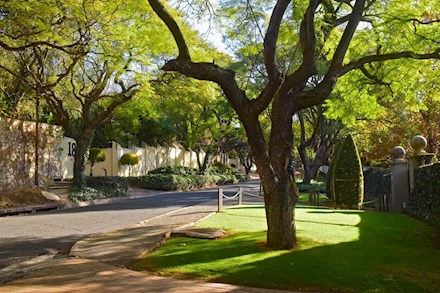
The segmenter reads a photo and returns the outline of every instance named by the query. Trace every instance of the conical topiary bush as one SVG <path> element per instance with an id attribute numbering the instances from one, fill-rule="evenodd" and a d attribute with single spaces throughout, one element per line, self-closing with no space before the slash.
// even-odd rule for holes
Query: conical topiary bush
<path id="1" fill-rule="evenodd" d="M 340 207 L 345 206 L 352 208 L 356 206 L 361 206 L 363 201 L 364 186 L 363 185 L 363 174 L 361 161 L 354 141 L 352 136 L 349 135 L 339 142 L 331 162 L 327 189 L 335 205 Z"/>

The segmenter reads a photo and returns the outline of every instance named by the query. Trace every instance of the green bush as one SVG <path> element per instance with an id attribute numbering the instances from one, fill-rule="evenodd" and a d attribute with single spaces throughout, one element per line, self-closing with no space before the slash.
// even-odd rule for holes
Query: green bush
<path id="1" fill-rule="evenodd" d="M 90 161 L 92 163 L 105 161 L 105 159 L 106 159 L 104 150 L 100 148 L 90 148 L 89 150 L 89 154 L 88 161 Z"/>
<path id="2" fill-rule="evenodd" d="M 93 172 L 94 164 L 97 162 L 102 162 L 106 159 L 104 150 L 100 148 L 90 148 L 89 151 L 89 155 L 88 160 L 91 164 L 90 173 L 91 178 L 93 176 Z"/>
<path id="3" fill-rule="evenodd" d="M 149 171 L 149 174 L 160 174 L 187 175 L 193 175 L 197 174 L 197 169 L 183 166 L 165 166 Z"/>
<path id="4" fill-rule="evenodd" d="M 218 162 L 217 162 L 212 165 L 210 170 L 210 174 L 218 175 L 225 174 L 229 175 L 232 174 L 232 167 Z"/>
<path id="5" fill-rule="evenodd" d="M 104 191 L 110 196 L 127 196 L 128 186 L 128 181 L 125 177 L 111 176 L 102 176 L 98 177 L 87 177 L 86 182 L 87 186 L 95 189 Z"/>
<path id="6" fill-rule="evenodd" d="M 244 174 L 234 173 L 234 175 L 239 182 L 243 182 L 250 181 L 251 179 L 249 175 L 248 174 Z"/>
<path id="7" fill-rule="evenodd" d="M 332 159 L 330 166 L 331 171 L 330 172 L 328 189 L 335 205 L 340 206 L 344 205 L 350 208 L 362 204 L 364 191 L 363 184 L 363 173 L 360 158 L 352 136 L 348 134 L 339 144 Z"/>
<path id="8" fill-rule="evenodd" d="M 168 174 L 150 174 L 138 177 L 140 182 L 141 187 L 146 189 L 163 190 L 185 190 L 190 188 L 190 179 L 185 176 L 180 175 Z"/>
<path id="9" fill-rule="evenodd" d="M 333 188 L 331 179 L 333 175 L 333 172 L 335 164 L 334 163 L 336 160 L 342 147 L 342 140 L 339 140 L 336 145 L 334 151 L 333 151 L 329 167 L 327 175 L 326 186 L 326 196 L 331 200 L 335 199 L 334 198 Z"/>
<path id="10" fill-rule="evenodd" d="M 410 194 L 408 212 L 412 215 L 429 222 L 436 226 L 440 231 L 440 163 L 434 163 L 436 164 L 428 165 L 414 170 L 414 187 Z"/>
<path id="11" fill-rule="evenodd" d="M 147 189 L 164 190 L 186 190 L 196 188 L 201 188 L 213 184 L 224 184 L 237 183 L 238 181 L 234 175 L 187 175 L 165 174 L 150 174 L 142 176 L 130 178 L 130 184 L 134 186 Z"/>
<path id="12" fill-rule="evenodd" d="M 129 153 L 124 153 L 120 159 L 120 164 L 123 165 L 128 165 L 133 166 L 139 163 L 140 160 L 138 155 L 134 153 L 129 152 Z"/>
<path id="13" fill-rule="evenodd" d="M 87 177 L 86 180 L 87 187 L 82 190 L 69 190 L 69 198 L 75 201 L 83 201 L 113 197 L 127 196 L 128 186 L 128 180 L 123 177 L 110 176 L 108 177 Z"/>
<path id="14" fill-rule="evenodd" d="M 318 191 L 321 193 L 325 193 L 326 191 L 326 184 L 323 182 L 314 182 L 308 183 L 298 182 L 297 184 L 299 192 L 303 192 Z"/>

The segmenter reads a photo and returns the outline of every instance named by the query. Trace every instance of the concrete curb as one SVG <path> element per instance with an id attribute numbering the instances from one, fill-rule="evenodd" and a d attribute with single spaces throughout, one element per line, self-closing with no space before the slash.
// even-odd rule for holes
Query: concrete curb
<path id="1" fill-rule="evenodd" d="M 189 209 L 196 207 L 200 205 L 206 205 L 217 201 L 215 200 L 212 200 L 195 205 L 185 207 L 176 209 L 156 216 L 146 220 L 137 223 L 137 224 L 113 231 L 105 233 L 98 233 L 95 235 L 102 235 L 111 234 L 118 231 L 139 226 L 146 226 L 148 222 L 149 222 Z M 81 247 L 82 243 L 87 242 L 95 237 L 94 236 L 90 236 L 76 242 L 72 247 L 68 255 L 70 257 L 81 257 Z M 170 236 L 173 229 L 169 229 L 163 233 L 163 238 L 157 243 L 150 247 L 147 247 L 142 254 L 150 252 L 164 244 Z M 203 217 L 203 218 L 193 222 L 180 226 L 178 228 L 188 227 L 194 225 L 200 221 L 205 219 L 211 216 L 217 212 L 212 212 L 207 216 Z"/>
<path id="2" fill-rule="evenodd" d="M 64 205 L 62 204 L 49 204 L 47 205 L 39 205 L 23 207 L 14 208 L 0 209 L 0 217 L 10 216 L 22 214 L 34 214 L 38 212 L 48 211 L 53 210 L 64 209 Z"/>
<path id="3" fill-rule="evenodd" d="M 10 282 L 10 281 L 24 277 L 27 274 L 36 269 L 44 268 L 48 265 L 47 262 L 53 260 L 56 255 L 56 252 L 48 254 L 39 256 L 32 259 L 28 260 L 0 269 L 0 285 Z"/>

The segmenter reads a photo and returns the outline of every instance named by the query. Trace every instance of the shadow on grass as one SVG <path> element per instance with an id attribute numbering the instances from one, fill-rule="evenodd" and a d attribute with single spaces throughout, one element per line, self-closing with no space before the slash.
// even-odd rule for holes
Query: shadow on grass
<path id="1" fill-rule="evenodd" d="M 294 250 L 270 251 L 264 247 L 266 231 L 250 232 L 241 232 L 220 240 L 210 241 L 185 238 L 174 238 L 165 246 L 147 257 L 134 262 L 133 268 L 139 270 L 152 270 L 167 274 L 185 277 L 197 277 L 216 282 L 222 282 L 264 288 L 274 288 L 296 290 L 313 290 L 371 292 L 440 292 L 440 249 L 434 247 L 431 241 L 433 230 L 425 224 L 402 215 L 357 211 L 312 209 L 300 207 L 296 209 L 297 215 L 298 247 Z M 241 211 L 257 210 L 258 206 L 233 209 L 233 213 Z"/>

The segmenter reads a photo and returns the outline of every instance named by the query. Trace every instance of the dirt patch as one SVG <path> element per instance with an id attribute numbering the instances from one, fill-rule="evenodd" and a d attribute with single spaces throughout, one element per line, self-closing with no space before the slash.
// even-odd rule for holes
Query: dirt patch
<path id="1" fill-rule="evenodd" d="M 45 198 L 42 194 L 41 190 L 38 188 L 22 188 L 11 191 L 7 192 L 0 192 L 0 208 L 6 208 L 21 207 L 39 205 L 54 203 L 54 201 L 49 200 Z"/>

